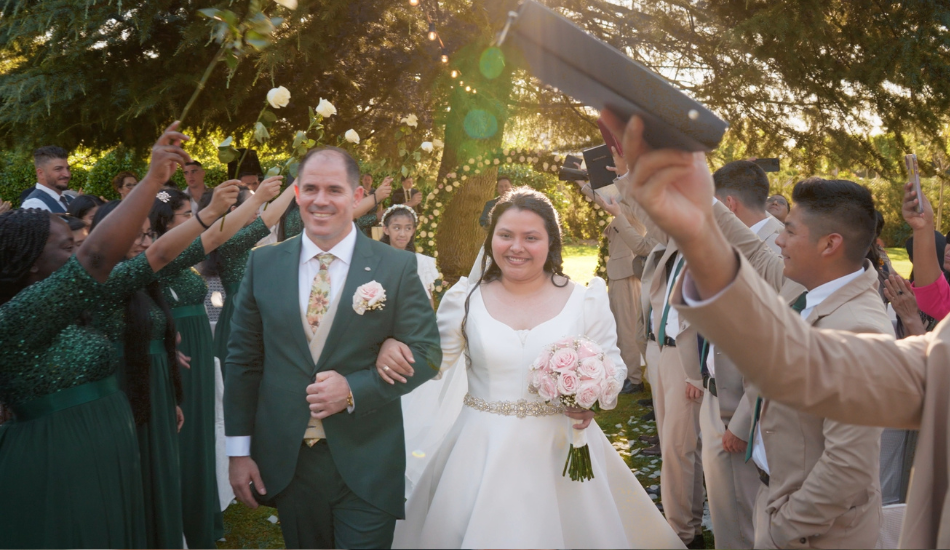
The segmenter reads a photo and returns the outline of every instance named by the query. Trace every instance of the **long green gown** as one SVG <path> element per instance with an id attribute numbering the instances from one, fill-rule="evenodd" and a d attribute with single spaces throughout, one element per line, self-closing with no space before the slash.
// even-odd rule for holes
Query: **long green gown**
<path id="1" fill-rule="evenodd" d="M 169 364 L 163 341 L 167 319 L 160 307 L 149 299 L 149 312 L 152 328 L 149 350 L 150 358 L 150 413 L 148 421 L 136 426 L 140 455 L 146 516 L 147 548 L 182 548 L 183 521 L 182 514 L 181 469 L 179 460 L 179 435 L 177 430 L 176 399 L 171 369 L 179 366 Z M 158 278 L 144 253 L 117 265 L 105 286 L 103 298 L 94 310 L 94 324 L 109 336 L 117 348 L 121 351 L 125 327 L 124 314 L 127 302 L 133 294 Z M 189 268 L 203 259 L 203 249 L 192 246 L 162 270 L 161 275 L 166 278 Z M 119 374 L 125 373 L 124 362 Z M 125 376 L 120 376 L 120 386 Z"/>
<path id="2" fill-rule="evenodd" d="M 214 354 L 219 359 L 223 377 L 226 373 L 225 366 L 226 361 L 231 319 L 234 312 L 234 305 L 250 252 L 257 242 L 270 234 L 270 229 L 258 218 L 218 248 L 218 255 L 221 265 L 219 274 L 226 293 L 225 302 L 216 325 L 214 335 Z"/>
<path id="3" fill-rule="evenodd" d="M 115 375 L 117 364 L 114 348 L 106 336 L 91 326 L 76 323 L 82 312 L 100 301 L 101 287 L 73 257 L 51 276 L 24 289 L 0 308 L 0 401 L 13 410 L 17 419 L 0 426 L 0 548 L 142 548 L 146 546 L 143 488 L 133 416 L 126 395 L 119 390 Z"/>
<path id="4" fill-rule="evenodd" d="M 193 267 L 168 276 L 162 270 L 159 274 L 165 300 L 171 309 L 181 341 L 178 347 L 181 352 L 190 357 L 190 369 L 180 369 L 183 394 L 181 406 L 185 420 L 179 436 L 184 534 L 189 548 L 216 548 L 215 541 L 223 536 L 223 521 L 218 493 L 215 458 L 215 384 L 213 340 L 210 324 L 204 303 L 208 288 L 204 280 Z M 199 237 L 185 253 L 190 255 L 192 246 L 203 248 Z"/>

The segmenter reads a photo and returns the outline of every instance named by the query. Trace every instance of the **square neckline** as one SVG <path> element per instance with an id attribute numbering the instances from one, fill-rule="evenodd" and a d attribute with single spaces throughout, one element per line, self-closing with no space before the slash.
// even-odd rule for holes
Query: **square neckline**
<path id="1" fill-rule="evenodd" d="M 580 288 L 587 289 L 571 280 L 567 281 L 574 286 L 569 297 L 565 302 L 560 311 L 552 317 L 539 323 L 530 329 L 516 329 L 505 323 L 495 318 L 488 309 L 482 297 L 481 286 L 478 287 L 476 294 L 482 308 L 488 317 L 494 322 L 516 333 L 529 333 L 549 323 L 558 319 L 563 316 Z"/>

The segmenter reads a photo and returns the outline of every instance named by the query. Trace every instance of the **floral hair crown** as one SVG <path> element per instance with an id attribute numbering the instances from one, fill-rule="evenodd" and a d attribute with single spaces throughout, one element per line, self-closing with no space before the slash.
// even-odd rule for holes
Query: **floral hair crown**
<path id="1" fill-rule="evenodd" d="M 168 192 L 164 191 L 160 191 L 156 196 L 156 198 L 166 204 L 171 200 L 171 196 Z"/>
<path id="2" fill-rule="evenodd" d="M 383 214 L 381 220 L 381 225 L 385 225 L 387 220 L 391 215 L 395 214 L 397 210 L 403 210 L 409 213 L 412 217 L 414 221 L 414 224 L 418 224 L 418 217 L 416 213 L 413 208 L 408 206 L 405 204 L 395 204 L 388 208 Z"/>

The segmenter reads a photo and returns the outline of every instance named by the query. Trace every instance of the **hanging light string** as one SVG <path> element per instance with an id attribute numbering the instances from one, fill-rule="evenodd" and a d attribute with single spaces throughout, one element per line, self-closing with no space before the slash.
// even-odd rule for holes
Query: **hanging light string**
<path id="1" fill-rule="evenodd" d="M 435 22 L 429 14 L 428 10 L 422 9 L 428 25 L 427 37 L 429 41 L 438 41 L 441 54 L 440 59 L 442 63 L 449 63 L 448 51 L 442 39 L 440 34 L 437 30 Z M 410 6 L 416 7 L 420 5 L 420 0 L 409 0 Z M 435 10 L 438 17 L 438 6 L 436 2 Z"/>

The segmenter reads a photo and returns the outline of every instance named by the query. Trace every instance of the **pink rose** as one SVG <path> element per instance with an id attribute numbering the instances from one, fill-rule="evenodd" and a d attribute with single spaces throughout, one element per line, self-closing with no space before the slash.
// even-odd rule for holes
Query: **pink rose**
<path id="1" fill-rule="evenodd" d="M 603 363 L 605 368 L 606 378 L 615 378 L 617 369 L 615 365 L 609 357 L 605 355 Z"/>
<path id="2" fill-rule="evenodd" d="M 560 373 L 571 372 L 575 369 L 578 362 L 578 357 L 576 351 L 571 348 L 562 348 L 555 351 L 552 356 L 550 361 L 551 367 L 554 371 Z"/>
<path id="3" fill-rule="evenodd" d="M 537 386 L 538 394 L 544 401 L 551 401 L 557 397 L 557 386 L 554 380 L 551 376 L 543 376 L 538 382 Z"/>
<path id="4" fill-rule="evenodd" d="M 580 376 L 581 380 L 592 380 L 598 382 L 605 378 L 606 374 L 606 370 L 604 365 L 597 357 L 590 357 L 581 361 L 576 373 Z"/>
<path id="5" fill-rule="evenodd" d="M 580 359 L 583 360 L 592 357 L 598 356 L 602 353 L 602 349 L 594 342 L 585 338 L 580 340 L 577 350 Z"/>
<path id="6" fill-rule="evenodd" d="M 557 348 L 562 348 L 567 347 L 574 348 L 574 341 L 575 341 L 574 337 L 569 336 L 563 338 L 555 343 L 554 346 Z"/>
<path id="7" fill-rule="evenodd" d="M 575 396 L 576 405 L 585 409 L 590 409 L 597 401 L 601 394 L 601 384 L 595 381 L 586 381 L 581 382 Z"/>
<path id="8" fill-rule="evenodd" d="M 574 372 L 566 371 L 568 372 L 561 372 L 557 384 L 557 389 L 560 394 L 564 396 L 569 395 L 574 395 L 578 389 L 579 383 L 578 378 Z"/>
<path id="9" fill-rule="evenodd" d="M 357 293 L 360 299 L 366 302 L 367 306 L 372 306 L 385 298 L 385 291 L 379 283 L 374 280 L 359 287 Z"/>
<path id="10" fill-rule="evenodd" d="M 535 364 L 537 369 L 547 372 L 551 372 L 552 368 L 551 367 L 550 362 L 552 355 L 552 350 L 549 348 L 545 348 L 536 360 Z"/>
<path id="11" fill-rule="evenodd" d="M 601 407 L 608 410 L 616 407 L 619 394 L 623 384 L 615 378 L 608 378 L 600 383 L 600 389 L 601 393 L 600 402 Z"/>

